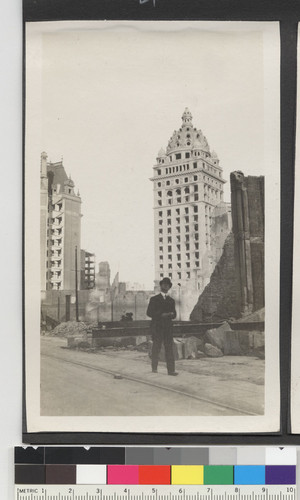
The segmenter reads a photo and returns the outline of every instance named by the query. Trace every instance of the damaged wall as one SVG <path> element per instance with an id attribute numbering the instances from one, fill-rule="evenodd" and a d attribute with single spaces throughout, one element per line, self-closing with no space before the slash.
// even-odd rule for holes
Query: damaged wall
<path id="1" fill-rule="evenodd" d="M 264 307 L 264 177 L 245 177 L 242 172 L 233 172 L 230 177 L 231 183 L 231 199 L 233 231 L 227 238 L 225 242 L 222 255 L 211 277 L 210 282 L 201 295 L 190 316 L 192 321 L 213 321 L 244 316 Z"/>

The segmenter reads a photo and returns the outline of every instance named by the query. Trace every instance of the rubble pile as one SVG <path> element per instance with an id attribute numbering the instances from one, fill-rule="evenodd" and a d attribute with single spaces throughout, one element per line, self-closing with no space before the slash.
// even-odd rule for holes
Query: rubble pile
<path id="1" fill-rule="evenodd" d="M 91 325 L 83 322 L 69 321 L 67 322 L 63 322 L 56 326 L 50 333 L 51 335 L 56 336 L 62 337 L 77 336 L 82 336 L 86 338 L 87 334 L 87 332 L 91 327 Z"/>

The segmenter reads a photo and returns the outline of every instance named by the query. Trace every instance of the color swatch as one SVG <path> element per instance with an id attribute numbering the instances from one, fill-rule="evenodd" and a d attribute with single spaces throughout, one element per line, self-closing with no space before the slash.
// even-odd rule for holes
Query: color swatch
<path id="1" fill-rule="evenodd" d="M 18 447 L 15 451 L 15 484 L 70 484 L 129 485 L 260 485 L 275 485 L 296 484 L 296 449 L 291 447 L 283 448 L 270 448 L 264 449 L 264 461 L 261 448 L 257 447 L 254 455 L 251 447 L 234 448 L 226 447 L 205 448 L 201 447 L 182 448 L 120 447 L 91 447 L 87 449 L 83 447 L 39 447 L 35 449 L 31 447 L 24 448 Z M 258 461 L 253 463 L 256 455 Z"/>

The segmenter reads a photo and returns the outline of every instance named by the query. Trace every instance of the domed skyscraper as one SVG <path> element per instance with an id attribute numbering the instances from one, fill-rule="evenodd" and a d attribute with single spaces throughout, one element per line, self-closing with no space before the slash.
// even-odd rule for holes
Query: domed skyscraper
<path id="1" fill-rule="evenodd" d="M 159 151 L 152 178 L 154 191 L 155 255 L 155 280 L 156 286 L 165 275 L 173 281 L 173 294 L 181 296 L 183 307 L 183 293 L 192 306 L 193 301 L 204 289 L 209 280 L 215 263 L 210 259 L 211 241 L 211 227 L 213 210 L 223 199 L 223 186 L 226 181 L 222 177 L 222 170 L 216 153 L 211 151 L 207 140 L 202 131 L 193 126 L 192 114 L 186 107 L 182 116 L 182 123 L 180 129 L 174 131 L 165 149 Z"/>

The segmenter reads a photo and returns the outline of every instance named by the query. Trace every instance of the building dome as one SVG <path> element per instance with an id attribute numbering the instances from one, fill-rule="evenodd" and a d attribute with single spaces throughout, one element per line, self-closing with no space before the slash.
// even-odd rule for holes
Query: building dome
<path id="1" fill-rule="evenodd" d="M 157 158 L 162 158 L 166 156 L 166 152 L 165 149 L 161 148 L 157 155 Z"/>
<path id="2" fill-rule="evenodd" d="M 180 129 L 174 132 L 168 143 L 167 150 L 167 154 L 171 153 L 171 152 L 184 149 L 189 150 L 193 150 L 195 149 L 205 151 L 206 153 L 210 153 L 210 149 L 206 138 L 201 131 L 193 127 L 192 119 L 192 115 L 188 108 L 185 108 L 182 117 L 182 125 Z"/>

